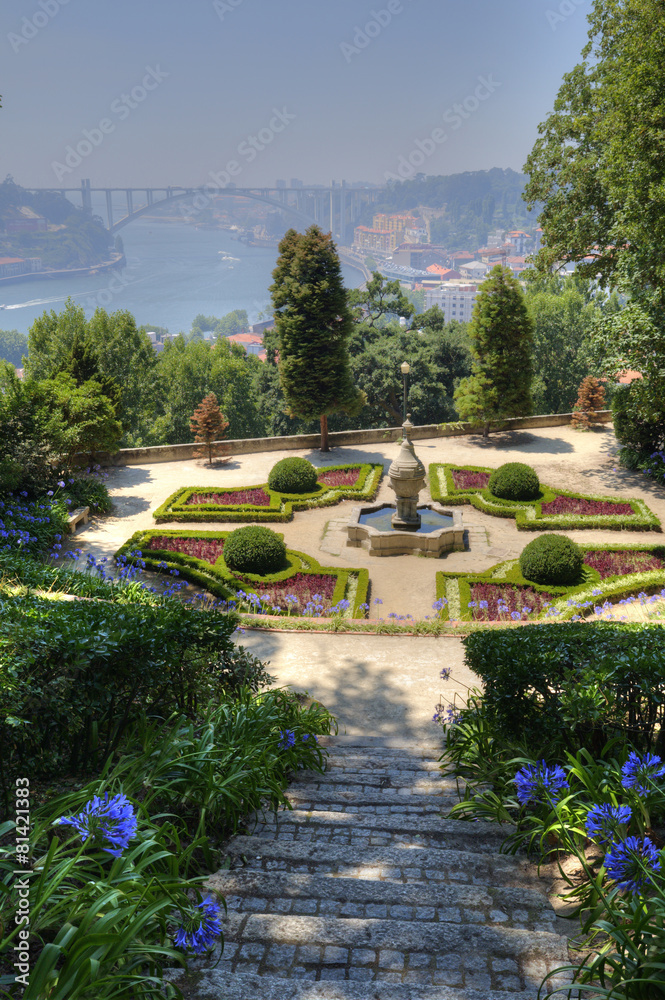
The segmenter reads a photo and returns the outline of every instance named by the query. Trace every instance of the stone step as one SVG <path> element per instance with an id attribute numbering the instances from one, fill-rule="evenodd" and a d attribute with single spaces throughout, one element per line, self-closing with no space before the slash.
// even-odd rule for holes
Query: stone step
<path id="1" fill-rule="evenodd" d="M 390 769 L 382 772 L 369 770 L 347 771 L 340 768 L 327 770 L 323 775 L 313 771 L 301 771 L 294 779 L 291 790 L 297 791 L 299 784 L 308 785 L 312 784 L 316 787 L 360 787 L 369 789 L 388 788 L 403 788 L 409 790 L 404 794 L 434 794 L 446 791 L 451 793 L 456 791 L 458 785 L 454 778 L 445 778 L 437 771 L 410 771 Z"/>
<path id="2" fill-rule="evenodd" d="M 321 877 L 285 872 L 262 872 L 237 869 L 219 871 L 207 881 L 206 888 L 224 897 L 229 910 L 246 912 L 312 915 L 331 917 L 379 918 L 421 921 L 463 923 L 486 923 L 522 929 L 569 933 L 570 923 L 556 917 L 542 889 L 447 885 L 397 884 L 393 882 L 362 879 Z"/>
<path id="3" fill-rule="evenodd" d="M 503 885 L 515 887 L 536 887 L 538 882 L 535 866 L 511 856 L 491 853 L 480 854 L 466 851 L 442 848 L 367 846 L 360 852 L 353 846 L 327 844 L 283 842 L 254 835 L 233 837 L 227 848 L 228 853 L 235 862 L 233 867 L 242 867 L 257 871 L 289 871 L 350 877 L 361 879 L 384 879 L 394 882 L 403 882 Z M 239 864 L 240 858 L 246 858 L 246 862 Z"/>
<path id="4" fill-rule="evenodd" d="M 359 849 L 369 845 L 396 845 L 465 848 L 472 837 L 474 850 L 480 853 L 498 852 L 503 841 L 513 828 L 485 822 L 466 823 L 434 816 L 420 817 L 416 825 L 413 815 L 397 812 L 363 816 L 351 811 L 341 812 L 333 809 L 308 811 L 299 809 L 278 813 L 276 820 L 256 817 L 256 826 L 249 825 L 250 833 L 287 842 L 348 843 Z"/>
<path id="5" fill-rule="evenodd" d="M 363 772 L 387 769 L 412 772 L 424 771 L 441 773 L 441 767 L 436 758 L 428 757 L 417 758 L 400 754 L 379 754 L 370 752 L 362 753 L 336 752 L 327 758 L 326 766 L 328 770 L 346 770 Z"/>
<path id="6" fill-rule="evenodd" d="M 535 990 L 491 989 L 455 988 L 446 985 L 446 972 L 442 969 L 435 986 L 419 985 L 415 983 L 403 983 L 322 980 L 318 981 L 276 978 L 269 975 L 261 976 L 249 973 L 231 972 L 225 967 L 195 973 L 188 978 L 182 969 L 168 970 L 167 979 L 178 984 L 188 998 L 206 1000 L 535 1000 Z"/>
<path id="7" fill-rule="evenodd" d="M 410 789 L 380 788 L 376 786 L 344 785 L 328 786 L 322 783 L 295 783 L 289 787 L 286 794 L 289 801 L 300 809 L 329 809 L 333 804 L 338 811 L 352 810 L 357 812 L 380 813 L 380 811 L 408 811 L 416 814 L 448 812 L 460 799 L 457 793 L 454 789 L 436 794 L 433 787 L 430 794 L 412 794 Z"/>
<path id="8" fill-rule="evenodd" d="M 223 961 L 234 971 L 264 974 L 288 979 L 293 976 L 320 979 L 322 970 L 334 968 L 340 981 L 350 979 L 352 971 L 368 981 L 410 982 L 421 985 L 436 985 L 435 975 L 446 971 L 446 985 L 460 987 L 525 989 L 538 986 L 544 974 L 568 962 L 567 939 L 553 933 L 474 924 L 370 918 L 366 919 L 230 912 L 224 922 L 225 943 Z"/>

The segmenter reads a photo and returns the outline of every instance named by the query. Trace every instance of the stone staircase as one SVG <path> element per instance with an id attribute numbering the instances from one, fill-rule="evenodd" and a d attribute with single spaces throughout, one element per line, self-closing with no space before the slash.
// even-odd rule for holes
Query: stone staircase
<path id="1" fill-rule="evenodd" d="M 294 810 L 259 819 L 252 836 L 238 836 L 228 845 L 233 867 L 213 875 L 207 885 L 225 897 L 228 908 L 223 955 L 215 969 L 204 959 L 191 963 L 191 975 L 171 974 L 189 1000 L 503 1000 L 535 1000 L 544 974 L 568 962 L 567 939 L 572 924 L 555 916 L 534 865 L 522 858 L 499 854 L 503 831 L 495 825 L 443 819 L 457 798 L 455 781 L 440 774 L 437 745 L 403 745 L 373 737 L 330 737 L 323 741 L 331 749 L 326 773 L 300 772 L 287 792 Z M 549 988 L 571 981 L 559 975 Z"/>

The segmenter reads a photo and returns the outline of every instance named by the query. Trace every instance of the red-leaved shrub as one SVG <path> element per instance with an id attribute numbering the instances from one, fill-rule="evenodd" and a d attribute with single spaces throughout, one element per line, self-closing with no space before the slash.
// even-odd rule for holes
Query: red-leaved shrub
<path id="1" fill-rule="evenodd" d="M 541 505 L 542 515 L 552 515 L 569 514 L 585 516 L 631 515 L 635 514 L 630 504 L 570 497 L 559 495 L 555 500 Z"/>
<path id="2" fill-rule="evenodd" d="M 337 576 L 329 574 L 312 574 L 298 573 L 287 580 L 268 584 L 264 588 L 251 581 L 251 585 L 261 597 L 267 597 L 267 603 L 272 607 L 278 607 L 282 610 L 290 610 L 301 615 L 306 604 L 317 594 L 323 599 L 317 603 L 324 605 L 325 610 L 329 609 L 337 581 Z M 294 596 L 298 601 L 286 601 L 287 596 Z"/>
<path id="3" fill-rule="evenodd" d="M 605 550 L 587 552 L 584 557 L 584 564 L 598 571 L 602 580 L 615 575 L 621 576 L 636 573 L 662 569 L 664 564 L 662 559 L 650 553 L 626 550 L 617 551 Z"/>
<path id="4" fill-rule="evenodd" d="M 232 491 L 220 493 L 203 494 L 203 493 L 192 494 L 187 501 L 187 505 L 208 504 L 215 504 L 220 506 L 235 505 L 250 505 L 258 507 L 265 507 L 270 505 L 270 497 L 261 487 L 253 489 Z"/>
<path id="5" fill-rule="evenodd" d="M 321 474 L 316 478 L 320 484 L 327 487 L 332 488 L 343 486 L 354 486 L 357 482 L 360 471 L 360 467 L 357 467 L 345 470 L 332 470 Z"/>
<path id="6" fill-rule="evenodd" d="M 505 619 L 513 612 L 521 612 L 525 607 L 534 612 L 540 612 L 545 605 L 551 603 L 553 599 L 552 595 L 544 591 L 538 591 L 529 586 L 480 582 L 471 585 L 471 599 L 476 605 L 471 609 L 474 620 L 485 620 L 489 621 Z M 506 608 L 500 615 L 499 611 L 499 602 Z M 480 607 L 480 602 L 487 602 L 487 608 Z"/>
<path id="7" fill-rule="evenodd" d="M 463 469 L 451 469 L 454 486 L 457 489 L 484 489 L 488 484 L 490 477 L 490 473 L 479 472 L 475 472 Z"/>
<path id="8" fill-rule="evenodd" d="M 211 539 L 191 537 L 165 536 L 159 536 L 150 538 L 149 548 L 153 550 L 162 550 L 180 553 L 200 559 L 213 565 L 222 553 L 224 541 L 223 539 Z"/>

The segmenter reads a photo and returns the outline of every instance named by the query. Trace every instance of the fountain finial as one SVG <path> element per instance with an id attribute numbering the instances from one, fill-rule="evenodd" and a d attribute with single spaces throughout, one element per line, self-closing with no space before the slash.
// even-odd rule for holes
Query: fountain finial
<path id="1" fill-rule="evenodd" d="M 389 468 L 389 484 L 396 494 L 396 512 L 392 519 L 393 527 L 411 530 L 417 530 L 421 522 L 417 507 L 419 492 L 423 488 L 425 476 L 425 467 L 417 456 L 409 435 L 413 428 L 409 413 L 402 426 L 403 436 L 399 453 Z"/>

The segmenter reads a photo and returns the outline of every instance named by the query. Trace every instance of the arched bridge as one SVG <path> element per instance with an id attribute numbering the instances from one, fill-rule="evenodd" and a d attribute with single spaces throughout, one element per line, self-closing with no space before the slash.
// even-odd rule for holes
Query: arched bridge
<path id="1" fill-rule="evenodd" d="M 215 183 L 198 187 L 92 188 L 89 179 L 83 179 L 80 188 L 29 189 L 33 191 L 57 191 L 65 196 L 73 194 L 81 198 L 81 208 L 93 214 L 93 195 L 105 195 L 107 229 L 113 234 L 136 219 L 158 207 L 178 203 L 180 213 L 184 219 L 190 220 L 213 204 L 213 200 L 219 196 L 242 197 L 259 202 L 286 213 L 305 226 L 315 223 L 330 232 L 343 243 L 351 242 L 353 228 L 358 222 L 364 206 L 377 202 L 386 189 L 379 187 L 348 187 L 345 181 L 327 188 L 309 186 L 264 188 L 258 187 L 239 188 L 232 185 L 221 186 Z M 126 214 L 118 216 L 118 211 L 126 208 Z"/>

